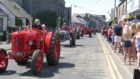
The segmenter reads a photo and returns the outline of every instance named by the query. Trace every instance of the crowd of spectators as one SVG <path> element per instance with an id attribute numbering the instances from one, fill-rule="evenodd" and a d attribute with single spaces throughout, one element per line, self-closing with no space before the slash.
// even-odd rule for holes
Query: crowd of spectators
<path id="1" fill-rule="evenodd" d="M 136 62 L 137 67 L 140 67 L 140 22 L 136 21 L 134 20 L 136 19 L 131 20 L 133 19 L 129 20 L 129 17 L 125 17 L 120 21 L 116 18 L 106 26 L 102 28 L 102 33 L 103 35 L 107 40 L 111 45 L 112 43 L 112 47 L 115 53 L 122 53 L 124 57 L 124 64 L 128 64 L 127 63 L 130 65 L 133 63 L 131 62 Z M 127 61 L 128 58 L 128 63 Z"/>

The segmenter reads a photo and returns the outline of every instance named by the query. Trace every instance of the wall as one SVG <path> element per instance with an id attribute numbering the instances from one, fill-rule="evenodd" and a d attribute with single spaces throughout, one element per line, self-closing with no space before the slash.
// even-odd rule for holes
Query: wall
<path id="1" fill-rule="evenodd" d="M 118 17 L 120 20 L 123 16 L 124 15 L 128 14 L 127 13 L 127 1 L 123 1 L 125 2 L 120 3 L 118 7 Z"/>
<path id="2" fill-rule="evenodd" d="M 57 12 L 57 15 L 61 16 L 65 16 L 64 15 L 65 1 L 63 0 L 24 0 L 23 2 L 23 6 L 22 7 L 29 13 L 33 15 L 31 16 L 35 16 L 38 12 L 42 12 L 47 11 Z"/>
<path id="3" fill-rule="evenodd" d="M 65 7 L 65 15 L 64 13 L 65 18 L 64 18 L 66 23 L 69 24 L 71 23 L 71 7 L 67 7 L 66 9 Z"/>
<path id="4" fill-rule="evenodd" d="M 135 11 L 139 9 L 140 9 L 140 0 L 128 0 L 127 5 L 127 12 L 130 13 Z"/>
<path id="5" fill-rule="evenodd" d="M 4 29 L 2 30 L 6 30 L 8 25 L 8 27 L 15 27 L 15 15 L 10 12 L 7 8 L 0 3 L 0 7 L 7 16 L 2 18 L 4 18 L 4 27 L 3 25 Z M 5 17 L 9 16 L 8 17 L 8 18 Z M 8 23 L 8 24 L 7 25 L 7 23 Z"/>

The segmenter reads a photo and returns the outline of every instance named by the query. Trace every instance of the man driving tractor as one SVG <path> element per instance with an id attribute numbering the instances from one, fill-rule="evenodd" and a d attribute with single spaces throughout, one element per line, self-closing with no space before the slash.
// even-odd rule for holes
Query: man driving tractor
<path id="1" fill-rule="evenodd" d="M 41 30 L 42 28 L 41 29 L 41 24 L 39 19 L 35 19 L 34 23 L 33 24 L 33 28 L 36 28 Z"/>

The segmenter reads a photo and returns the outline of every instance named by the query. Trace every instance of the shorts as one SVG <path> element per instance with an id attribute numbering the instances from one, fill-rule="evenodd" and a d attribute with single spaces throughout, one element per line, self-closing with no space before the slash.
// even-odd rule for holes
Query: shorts
<path id="1" fill-rule="evenodd" d="M 114 42 L 118 42 L 121 43 L 121 36 L 116 36 L 115 34 L 114 38 Z"/>
<path id="2" fill-rule="evenodd" d="M 140 45 L 136 47 L 137 52 L 140 52 Z"/>
<path id="3" fill-rule="evenodd" d="M 123 47 L 126 48 L 127 48 L 132 46 L 131 41 L 124 41 L 123 43 Z"/>

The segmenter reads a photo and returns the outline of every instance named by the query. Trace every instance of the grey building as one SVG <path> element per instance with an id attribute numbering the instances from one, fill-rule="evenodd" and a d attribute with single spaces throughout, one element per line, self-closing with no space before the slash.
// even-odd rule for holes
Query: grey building
<path id="1" fill-rule="evenodd" d="M 62 16 L 60 17 L 64 18 L 65 2 L 64 0 L 13 0 L 15 1 L 20 5 L 29 13 L 33 16 L 35 16 L 38 12 L 42 12 L 47 11 L 56 12 L 58 16 Z"/>
<path id="2" fill-rule="evenodd" d="M 7 33 L 8 31 L 12 31 L 14 28 L 18 28 L 18 26 L 22 26 L 20 25 L 26 26 L 27 20 L 27 19 L 31 21 L 32 19 L 32 17 L 21 7 L 16 3 L 12 1 L 8 0 L 0 0 L 0 33 L 2 33 L 2 37 L 0 39 L 3 38 L 3 41 L 7 40 L 6 39 L 6 35 L 9 35 Z M 19 25 L 17 25 L 17 20 L 15 19 L 20 18 L 21 21 L 22 19 L 22 23 Z"/>
<path id="3" fill-rule="evenodd" d="M 72 12 L 71 7 L 67 7 L 65 8 L 64 17 L 65 15 L 64 19 L 67 24 L 70 24 L 71 22 L 71 10 Z"/>

